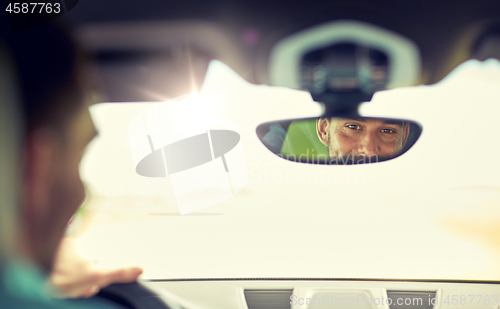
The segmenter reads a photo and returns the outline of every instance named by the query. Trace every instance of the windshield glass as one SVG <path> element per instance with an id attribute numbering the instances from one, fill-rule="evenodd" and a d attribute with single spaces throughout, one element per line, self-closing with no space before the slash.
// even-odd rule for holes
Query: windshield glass
<path id="1" fill-rule="evenodd" d="M 80 170 L 90 193 L 84 207 L 86 231 L 79 241 L 81 254 L 97 260 L 100 265 L 111 267 L 137 265 L 145 268 L 143 279 L 200 278 L 378 278 L 500 280 L 500 233 L 497 228 L 500 217 L 500 166 L 496 159 L 498 134 L 500 66 L 499 61 L 489 60 L 485 62 L 469 61 L 456 68 L 448 77 L 436 85 L 411 87 L 378 92 L 370 103 L 363 103 L 361 116 L 398 118 L 416 121 L 422 125 L 422 133 L 415 145 L 400 157 L 376 164 L 327 166 L 295 163 L 276 156 L 260 142 L 255 130 L 260 123 L 284 119 L 318 117 L 322 108 L 305 92 L 283 88 L 249 84 L 220 62 L 212 61 L 201 92 L 157 103 L 110 103 L 94 105 L 91 112 L 99 134 L 87 150 Z M 189 149 L 189 156 L 175 157 L 176 150 Z"/>

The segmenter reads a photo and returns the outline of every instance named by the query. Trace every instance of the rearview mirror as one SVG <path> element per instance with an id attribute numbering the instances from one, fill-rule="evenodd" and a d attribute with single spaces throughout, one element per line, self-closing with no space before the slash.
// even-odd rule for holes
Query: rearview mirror
<path id="1" fill-rule="evenodd" d="M 321 117 L 291 120 L 286 120 L 264 123 L 257 127 L 257 135 L 264 145 L 275 154 L 285 159 L 296 162 L 315 164 L 361 164 L 381 162 L 400 156 L 413 146 L 420 135 L 422 130 L 419 124 L 410 120 L 397 119 L 360 117 L 356 118 L 328 117 Z"/>

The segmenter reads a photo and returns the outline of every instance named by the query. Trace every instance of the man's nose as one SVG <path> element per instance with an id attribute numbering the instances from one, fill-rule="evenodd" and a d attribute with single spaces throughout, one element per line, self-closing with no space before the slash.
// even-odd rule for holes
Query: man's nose
<path id="1" fill-rule="evenodd" d="M 376 135 L 375 133 L 370 133 L 369 131 L 364 137 L 360 145 L 359 153 L 362 154 L 369 156 L 373 155 L 378 154 L 379 150 L 379 147 Z"/>

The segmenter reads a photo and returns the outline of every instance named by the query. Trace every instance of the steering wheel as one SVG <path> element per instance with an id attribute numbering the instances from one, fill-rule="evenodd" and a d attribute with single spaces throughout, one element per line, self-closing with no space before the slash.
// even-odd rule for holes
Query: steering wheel
<path id="1" fill-rule="evenodd" d="M 91 308 L 93 304 L 100 303 L 117 304 L 119 308 L 124 309 L 181 309 L 183 308 L 179 305 L 162 297 L 139 282 L 133 282 L 135 283 L 117 284 L 113 284 L 100 290 L 100 292 L 95 296 L 88 299 L 79 299 L 69 300 L 70 302 L 77 303 L 82 303 L 87 305 Z"/>

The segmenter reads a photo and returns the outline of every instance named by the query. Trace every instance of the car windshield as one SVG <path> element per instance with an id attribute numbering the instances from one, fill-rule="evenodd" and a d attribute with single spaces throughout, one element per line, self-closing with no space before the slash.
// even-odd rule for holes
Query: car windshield
<path id="1" fill-rule="evenodd" d="M 250 84 L 221 62 L 212 61 L 201 91 L 161 102 L 106 103 L 93 105 L 90 110 L 100 135 L 90 144 L 80 169 L 89 192 L 84 208 L 86 229 L 78 244 L 82 254 L 97 260 L 104 267 L 137 265 L 144 268 L 143 279 L 208 278 L 375 278 L 500 280 L 500 231 L 498 227 L 500 216 L 500 167 L 496 158 L 498 134 L 500 63 L 495 60 L 480 61 L 471 60 L 458 67 L 438 84 L 394 89 L 376 93 L 372 101 L 361 106 L 361 116 L 402 118 L 419 122 L 423 128 L 420 138 L 410 150 L 398 158 L 374 164 L 325 166 L 291 162 L 276 156 L 261 143 L 255 132 L 257 126 L 267 121 L 320 116 L 321 108 L 306 92 L 284 88 Z M 189 157 L 167 162 L 166 153 L 175 151 L 182 144 L 189 149 Z M 143 164 L 146 157 L 158 166 L 155 170 Z M 204 148 L 204 136 L 208 137 L 212 147 Z M 209 159 L 204 161 L 202 152 L 206 152 Z M 222 186 L 229 179 L 230 187 Z"/>

